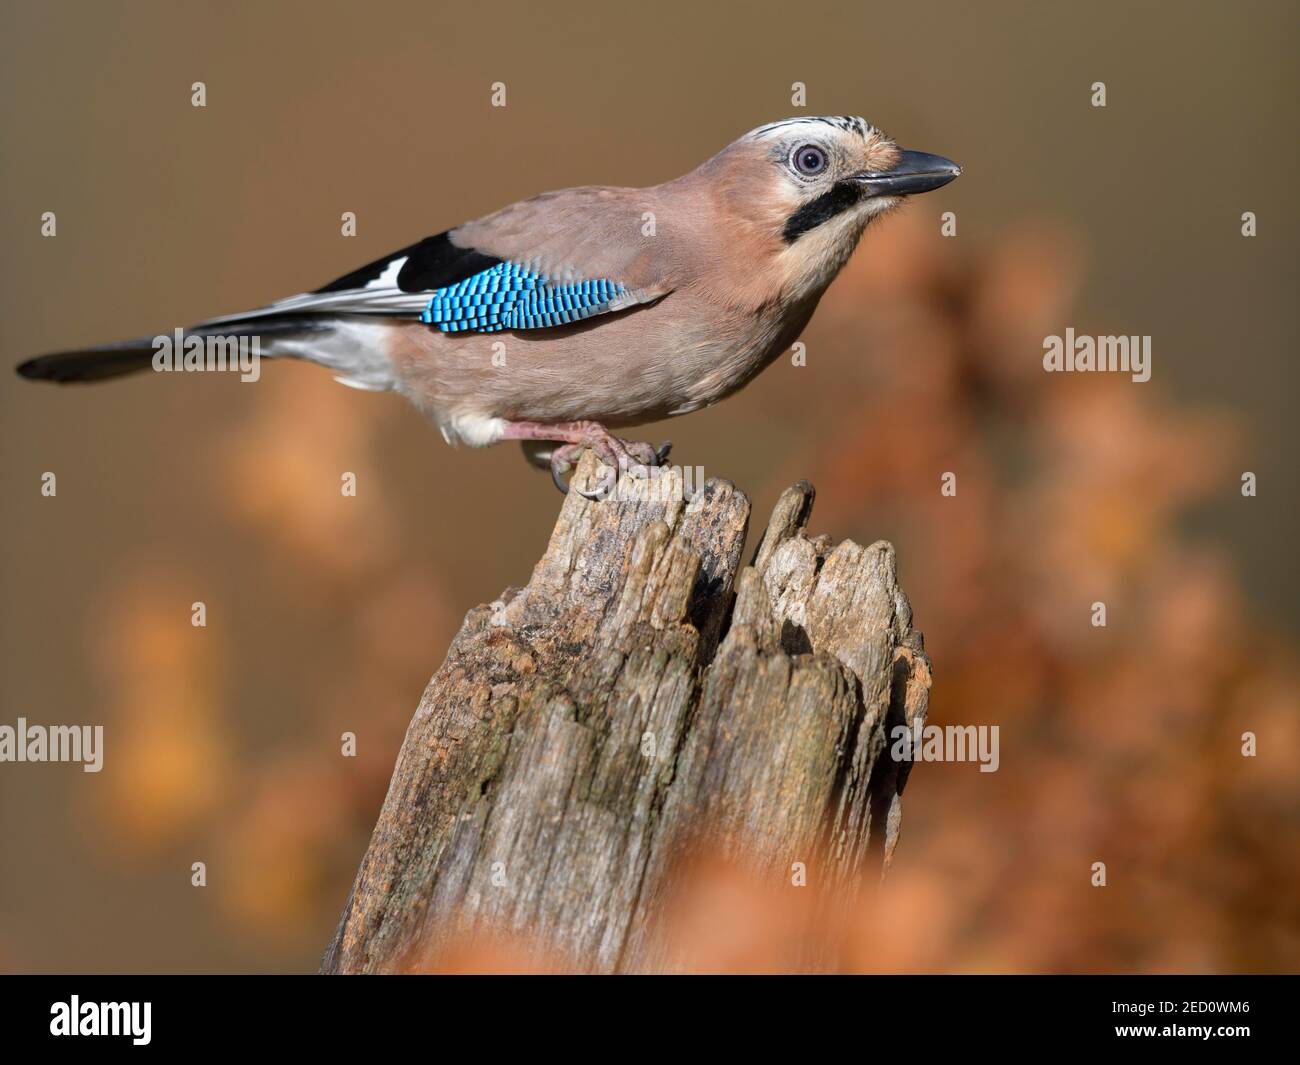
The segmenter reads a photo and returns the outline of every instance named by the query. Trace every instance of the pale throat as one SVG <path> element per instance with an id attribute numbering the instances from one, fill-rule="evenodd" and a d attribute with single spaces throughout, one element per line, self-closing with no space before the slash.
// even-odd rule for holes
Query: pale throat
<path id="1" fill-rule="evenodd" d="M 897 200 L 876 200 L 862 201 L 803 235 L 783 253 L 787 279 L 786 288 L 788 295 L 799 298 L 820 294 L 830 284 L 852 255 L 868 223 L 877 215 L 893 206 Z"/>

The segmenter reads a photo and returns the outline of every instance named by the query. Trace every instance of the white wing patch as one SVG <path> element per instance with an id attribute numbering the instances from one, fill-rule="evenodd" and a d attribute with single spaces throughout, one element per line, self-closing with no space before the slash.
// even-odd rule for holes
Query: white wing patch
<path id="1" fill-rule="evenodd" d="M 328 292 L 299 294 L 276 301 L 262 308 L 208 319 L 201 324 L 210 325 L 289 313 L 344 313 L 416 317 L 428 304 L 429 294 L 421 292 L 404 292 L 397 287 L 397 278 L 408 257 L 400 256 L 387 265 L 382 273 L 359 288 Z"/>

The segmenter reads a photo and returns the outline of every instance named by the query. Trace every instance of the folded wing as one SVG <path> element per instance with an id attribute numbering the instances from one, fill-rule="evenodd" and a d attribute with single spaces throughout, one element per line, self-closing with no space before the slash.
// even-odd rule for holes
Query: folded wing
<path id="1" fill-rule="evenodd" d="M 545 194 L 411 245 L 362 267 L 317 290 L 284 299 L 254 311 L 207 320 L 204 326 L 261 318 L 330 314 L 410 318 L 447 333 L 549 329 L 659 300 L 674 288 L 662 247 L 642 232 L 640 190 L 584 188 Z"/>

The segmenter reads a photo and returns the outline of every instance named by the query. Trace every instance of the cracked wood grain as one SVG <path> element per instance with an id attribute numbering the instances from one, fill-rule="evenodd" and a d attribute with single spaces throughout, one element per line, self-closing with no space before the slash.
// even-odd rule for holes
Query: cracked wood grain
<path id="1" fill-rule="evenodd" d="M 924 723 L 930 684 L 929 662 L 896 579 L 894 548 L 806 535 L 815 492 L 803 481 L 781 495 L 750 566 L 740 566 L 751 504 L 726 481 L 710 480 L 688 503 L 681 501 L 681 471 L 671 470 L 606 502 L 567 496 L 547 547 L 527 585 L 469 613 L 410 722 L 382 809 L 321 971 L 329 973 L 400 972 L 456 937 L 480 930 L 528 935 L 575 969 L 600 973 L 672 970 L 657 926 L 676 863 L 705 831 L 760 877 L 787 880 L 792 856 L 820 855 L 820 882 L 852 890 L 891 859 L 898 835 L 907 766 L 887 757 L 886 729 Z M 576 476 L 590 478 L 595 461 L 587 455 Z"/>

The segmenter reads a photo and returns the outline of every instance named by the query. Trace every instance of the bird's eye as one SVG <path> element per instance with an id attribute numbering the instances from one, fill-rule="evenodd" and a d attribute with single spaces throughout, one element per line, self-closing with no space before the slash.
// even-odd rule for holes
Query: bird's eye
<path id="1" fill-rule="evenodd" d="M 797 172 L 805 176 L 816 176 L 825 170 L 828 162 L 826 154 L 819 146 L 809 144 L 797 148 L 792 157 L 792 162 Z"/>

